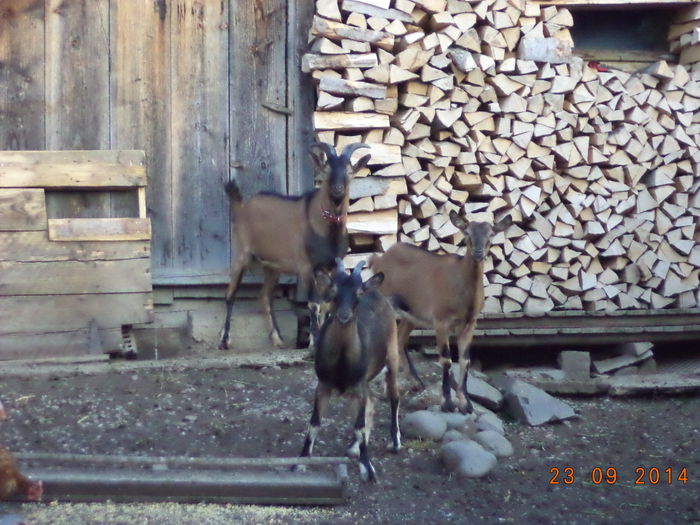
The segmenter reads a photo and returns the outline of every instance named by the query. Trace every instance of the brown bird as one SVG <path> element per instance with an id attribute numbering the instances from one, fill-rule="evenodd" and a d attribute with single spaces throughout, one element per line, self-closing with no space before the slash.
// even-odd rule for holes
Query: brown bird
<path id="1" fill-rule="evenodd" d="M 40 501 L 43 494 L 43 486 L 42 481 L 32 481 L 20 472 L 17 467 L 15 459 L 7 449 L 0 447 L 0 500 L 13 500 Z"/>

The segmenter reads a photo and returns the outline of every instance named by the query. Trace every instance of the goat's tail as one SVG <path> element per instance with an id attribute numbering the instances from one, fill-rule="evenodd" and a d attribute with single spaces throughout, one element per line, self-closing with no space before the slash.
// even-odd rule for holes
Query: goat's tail
<path id="1" fill-rule="evenodd" d="M 242 202 L 242 196 L 237 181 L 234 179 L 225 184 L 225 190 L 232 202 L 236 204 Z"/>

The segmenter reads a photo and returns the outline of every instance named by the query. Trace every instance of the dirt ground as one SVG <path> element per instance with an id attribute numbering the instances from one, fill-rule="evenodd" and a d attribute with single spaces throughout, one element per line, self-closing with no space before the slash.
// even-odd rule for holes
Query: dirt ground
<path id="1" fill-rule="evenodd" d="M 264 507 L 231 505 L 123 504 L 0 504 L 0 517 L 9 511 L 23 514 L 32 525 L 89 524 L 156 524 L 283 523 L 336 524 L 377 523 L 675 523 L 700 523 L 700 396 L 629 398 L 566 398 L 580 417 L 567 423 L 531 428 L 506 419 L 506 434 L 515 447 L 515 456 L 500 460 L 496 469 L 482 479 L 452 479 L 439 460 L 439 445 L 404 439 L 404 450 L 397 456 L 384 451 L 388 435 L 388 406 L 381 400 L 376 404 L 372 454 L 381 479 L 378 485 L 361 483 L 354 467 L 350 470 L 350 497 L 347 504 L 333 507 Z M 0 443 L 14 451 L 144 455 L 233 456 L 294 456 L 299 453 L 310 412 L 314 380 L 312 362 L 302 361 L 289 366 L 242 366 L 207 358 L 144 363 L 115 362 L 95 367 L 9 374 L 0 372 L 0 396 L 11 417 L 0 425 Z M 347 404 L 335 401 L 323 425 L 315 454 L 341 456 L 351 436 Z M 417 366 L 426 379 L 436 379 L 437 367 L 422 357 Z M 405 395 L 403 410 L 416 403 L 414 394 Z M 596 467 L 602 469 L 602 481 L 595 484 Z M 654 466 L 660 470 L 660 480 L 656 481 Z"/>

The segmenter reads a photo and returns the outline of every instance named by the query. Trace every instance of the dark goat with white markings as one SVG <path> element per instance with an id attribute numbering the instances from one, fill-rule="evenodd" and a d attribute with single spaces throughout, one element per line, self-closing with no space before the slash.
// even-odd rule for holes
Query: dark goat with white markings
<path id="1" fill-rule="evenodd" d="M 321 329 L 315 357 L 315 369 L 318 380 L 315 394 L 313 411 L 301 456 L 311 455 L 321 421 L 333 393 L 348 394 L 356 398 L 359 402 L 354 428 L 355 433 L 354 440 L 348 451 L 349 456 L 358 456 L 362 479 L 374 481 L 377 475 L 369 457 L 368 446 L 372 416 L 372 405 L 369 382 L 386 368 L 386 384 L 391 410 L 391 438 L 390 449 L 396 452 L 401 448 L 398 414 L 399 408 L 399 393 L 397 381 L 399 357 L 395 314 L 389 302 L 377 289 L 383 279 L 382 273 L 376 274 L 363 284 L 360 272 L 364 262 L 359 263 L 350 275 L 346 274 L 341 261 L 333 278 L 322 272 L 318 272 L 317 279 L 331 281 L 324 284 L 331 304 L 330 312 Z"/>
<path id="2" fill-rule="evenodd" d="M 324 177 L 320 187 L 299 197 L 289 197 L 273 193 L 259 193 L 244 202 L 235 180 L 226 185 L 232 208 L 235 258 L 232 265 L 229 284 L 226 294 L 226 317 L 220 340 L 220 349 L 228 349 L 231 318 L 235 295 L 244 271 L 255 260 L 263 263 L 264 281 L 260 296 L 261 307 L 267 322 L 270 337 L 274 345 L 280 347 L 284 345 L 271 306 L 271 297 L 280 273 L 296 274 L 304 290 L 312 284 L 313 274 L 318 269 L 333 270 L 336 257 L 342 257 L 347 252 L 348 242 L 346 223 L 349 185 L 352 174 L 367 164 L 371 155 L 362 156 L 353 167 L 350 158 L 356 149 L 370 147 L 361 143 L 351 144 L 338 156 L 331 144 L 317 143 L 311 149 L 313 160 Z M 315 320 L 312 315 L 312 329 Z"/>
<path id="3" fill-rule="evenodd" d="M 484 305 L 484 263 L 494 235 L 511 225 L 511 217 L 507 216 L 493 225 L 487 222 L 469 222 L 453 211 L 449 214 L 451 222 L 462 231 L 468 251 L 465 256 L 433 254 L 415 246 L 402 243 L 395 244 L 383 255 L 370 257 L 370 268 L 376 273 L 382 272 L 385 276 L 381 290 L 393 304 L 399 316 L 399 345 L 405 349 L 411 331 L 416 326 L 434 329 L 443 372 L 442 385 L 443 411 L 453 411 L 455 407 L 451 398 L 450 377 L 451 361 L 458 361 L 460 369 L 457 393 L 459 409 L 464 412 L 472 412 L 472 406 L 467 394 L 467 378 L 470 361 L 469 350 L 478 316 Z M 452 333 L 457 335 L 457 355 L 451 352 L 449 338 Z"/>

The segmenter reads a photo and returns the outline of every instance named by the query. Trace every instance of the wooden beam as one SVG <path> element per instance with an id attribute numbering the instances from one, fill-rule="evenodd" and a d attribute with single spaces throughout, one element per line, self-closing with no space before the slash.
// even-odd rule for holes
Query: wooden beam
<path id="1" fill-rule="evenodd" d="M 73 218 L 48 220 L 49 239 L 53 241 L 127 241 L 150 240 L 151 236 L 150 218 L 99 218 L 93 219 Z"/>
<path id="2" fill-rule="evenodd" d="M 66 189 L 85 188 L 97 188 L 104 189 L 146 186 L 145 153 L 139 150 L 97 150 L 93 151 L 0 151 L 0 187 L 11 188 L 62 188 Z"/>

